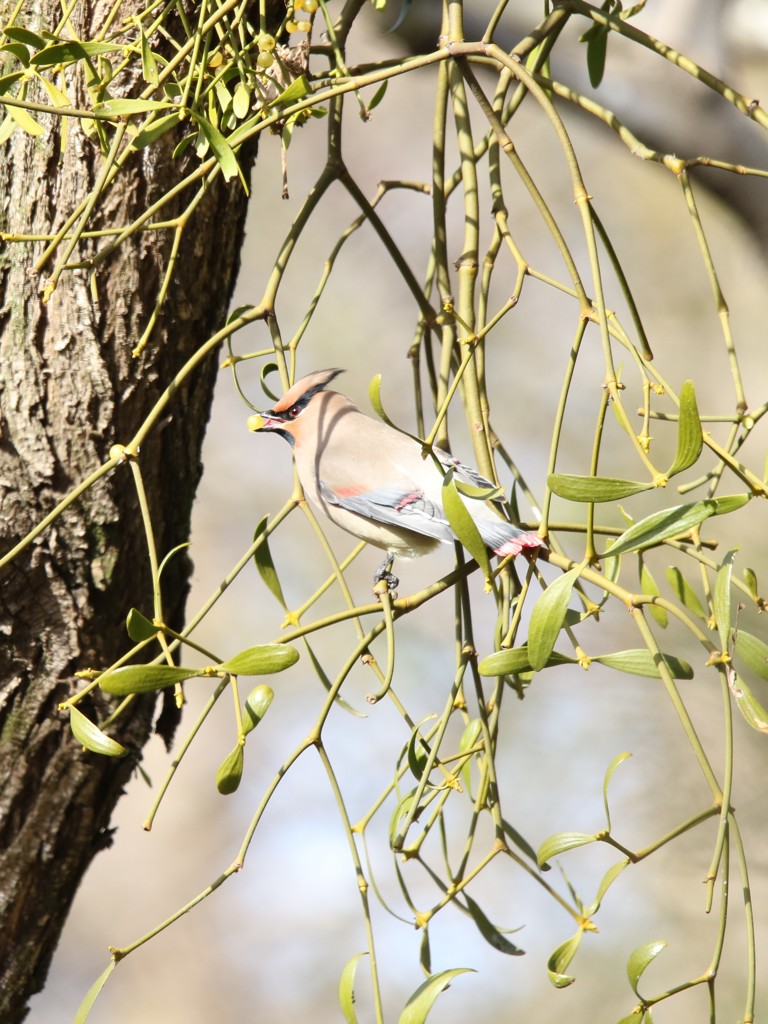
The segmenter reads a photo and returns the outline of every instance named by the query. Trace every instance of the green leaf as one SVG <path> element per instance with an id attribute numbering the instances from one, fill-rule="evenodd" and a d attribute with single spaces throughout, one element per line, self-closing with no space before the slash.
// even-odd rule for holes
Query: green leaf
<path id="1" fill-rule="evenodd" d="M 247 696 L 245 703 L 245 716 L 243 722 L 244 733 L 247 734 L 258 725 L 266 713 L 274 698 L 274 691 L 267 684 L 258 684 Z"/>
<path id="2" fill-rule="evenodd" d="M 12 54 L 24 67 L 28 67 L 30 60 L 29 49 L 22 43 L 17 43 L 11 42 L 0 47 L 0 52 L 4 52 Z"/>
<path id="3" fill-rule="evenodd" d="M 751 690 L 736 672 L 730 672 L 728 679 L 730 688 L 740 712 L 748 724 L 757 731 L 768 733 L 768 712 L 754 696 Z"/>
<path id="4" fill-rule="evenodd" d="M 131 640 L 138 643 L 155 637 L 159 632 L 158 627 L 153 624 L 148 618 L 135 608 L 131 608 L 126 619 L 126 626 L 128 634 Z"/>
<path id="5" fill-rule="evenodd" d="M 143 79 L 150 85 L 157 86 L 159 80 L 157 66 L 157 61 L 144 31 L 143 26 L 140 26 L 141 36 L 140 42 Z"/>
<path id="6" fill-rule="evenodd" d="M 482 936 L 497 951 L 507 955 L 518 956 L 525 955 L 525 951 L 511 942 L 487 917 L 477 903 L 465 892 L 464 897 L 470 914 Z"/>
<path id="7" fill-rule="evenodd" d="M 0 77 L 0 95 L 4 94 L 14 83 L 25 78 L 25 75 L 23 71 L 16 71 Z"/>
<path id="8" fill-rule="evenodd" d="M 241 675 L 245 676 L 277 673 L 291 667 L 299 658 L 299 651 L 290 644 L 272 643 L 252 647 L 244 650 L 216 666 L 217 672 L 227 672 L 233 675 Z"/>
<path id="9" fill-rule="evenodd" d="M 549 659 L 563 624 L 573 588 L 584 566 L 579 565 L 564 573 L 553 581 L 538 599 L 532 611 L 528 631 L 528 650 L 531 666 L 536 672 L 545 667 Z"/>
<path id="10" fill-rule="evenodd" d="M 482 730 L 480 718 L 470 719 L 463 731 L 459 744 L 459 752 L 464 753 L 468 750 L 475 747 L 481 734 Z M 467 792 L 471 792 L 471 767 L 472 757 L 468 757 L 461 769 L 461 775 Z M 479 756 L 475 753 L 474 757 Z"/>
<path id="11" fill-rule="evenodd" d="M 396 838 L 397 840 L 400 823 L 410 812 L 416 793 L 416 789 L 414 788 L 401 797 L 393 811 L 390 821 L 389 830 L 389 839 L 390 847 L 394 848 Z M 418 816 L 418 812 L 413 819 L 417 820 Z"/>
<path id="12" fill-rule="evenodd" d="M 527 856 L 533 861 L 537 861 L 536 853 L 532 847 L 527 841 L 506 819 L 502 818 L 501 823 L 505 836 Z M 539 865 L 543 871 L 547 869 L 548 865 Z"/>
<path id="13" fill-rule="evenodd" d="M 479 663 L 478 669 L 481 676 L 497 676 L 511 674 L 515 674 L 532 670 L 531 661 L 527 645 L 501 650 L 488 655 Z M 543 668 L 557 665 L 577 663 L 577 659 L 552 651 Z"/>
<path id="14" fill-rule="evenodd" d="M 283 608 L 287 610 L 287 606 L 268 543 L 268 539 L 265 536 L 261 543 L 254 553 L 254 561 L 261 577 L 264 582 Z M 257 526 L 253 538 L 254 542 L 265 532 L 269 516 L 264 516 Z"/>
<path id="15" fill-rule="evenodd" d="M 8 114 L 19 127 L 28 134 L 34 137 L 44 134 L 44 129 L 24 108 L 7 105 Z"/>
<path id="16" fill-rule="evenodd" d="M 637 986 L 640 978 L 648 966 L 662 951 L 667 945 L 666 941 L 660 940 L 642 945 L 636 948 L 629 957 L 627 964 L 627 972 L 630 984 L 636 995 L 641 998 L 637 990 Z"/>
<path id="17" fill-rule="evenodd" d="M 753 672 L 764 680 L 768 680 L 768 644 L 746 631 L 740 629 L 736 632 L 734 654 Z"/>
<path id="18" fill-rule="evenodd" d="M 645 1011 L 641 1009 L 633 1011 L 628 1015 L 620 1019 L 616 1024 L 643 1024 L 645 1015 Z"/>
<path id="19" fill-rule="evenodd" d="M 678 598 L 687 610 L 706 622 L 708 617 L 697 595 L 686 578 L 677 567 L 669 567 L 665 571 L 665 575 L 670 586 Z"/>
<path id="20" fill-rule="evenodd" d="M 430 754 L 430 749 L 422 738 L 420 733 L 421 727 L 428 719 L 435 716 L 426 716 L 412 731 L 410 739 L 407 747 L 407 757 L 409 768 L 417 781 L 421 780 L 428 759 Z"/>
<path id="21" fill-rule="evenodd" d="M 442 492 L 442 503 L 451 528 L 461 543 L 479 565 L 486 581 L 490 581 L 491 571 L 490 560 L 488 554 L 488 550 L 468 509 L 459 495 L 453 479 L 454 471 L 450 468 L 443 477 Z"/>
<path id="22" fill-rule="evenodd" d="M 725 556 L 722 564 L 718 571 L 715 586 L 713 603 L 720 644 L 720 648 L 723 653 L 727 653 L 731 637 L 731 586 L 733 563 L 736 553 L 736 549 L 728 552 Z"/>
<path id="23" fill-rule="evenodd" d="M 297 78 L 273 100 L 270 102 L 269 106 L 275 106 L 286 105 L 302 99 L 308 94 L 310 90 L 308 80 L 306 75 L 302 75 Z"/>
<path id="24" fill-rule="evenodd" d="M 659 544 L 668 539 L 687 533 L 706 519 L 718 513 L 716 499 L 705 499 L 694 503 L 676 506 L 653 513 L 632 526 L 621 535 L 606 551 L 606 556 L 611 557 L 631 551 Z"/>
<path id="25" fill-rule="evenodd" d="M 12 40 L 26 45 L 35 50 L 43 49 L 46 45 L 46 41 L 43 37 L 32 31 L 22 26 L 11 26 L 3 29 L 3 35 Z"/>
<path id="26" fill-rule="evenodd" d="M 608 789 L 611 778 L 617 768 L 626 760 L 633 755 L 629 752 L 622 752 L 613 759 L 609 765 L 604 776 L 603 789 L 603 798 L 607 827 L 609 833 L 611 828 L 611 822 L 608 798 Z"/>
<path id="27" fill-rule="evenodd" d="M 356 970 L 359 962 L 362 957 L 370 955 L 366 952 L 361 952 L 352 957 L 347 963 L 342 972 L 339 983 L 339 1002 L 345 1021 L 349 1024 L 358 1024 L 357 1018 L 354 1007 L 355 1000 L 354 981 Z"/>
<path id="28" fill-rule="evenodd" d="M 603 78 L 605 67 L 607 51 L 607 45 L 609 30 L 607 26 L 595 24 L 582 38 L 587 40 L 587 65 L 590 82 L 594 89 L 600 86 Z"/>
<path id="29" fill-rule="evenodd" d="M 92 1008 L 105 983 L 117 964 L 116 960 L 112 959 L 107 967 L 93 984 L 84 998 L 77 1011 L 73 1024 L 85 1024 Z"/>
<path id="30" fill-rule="evenodd" d="M 597 891 L 594 902 L 585 910 L 585 917 L 591 917 L 598 911 L 602 901 L 608 889 L 616 879 L 631 862 L 628 858 L 625 858 L 615 864 L 604 874 Z"/>
<path id="31" fill-rule="evenodd" d="M 626 673 L 652 678 L 661 678 L 661 674 L 655 655 L 646 649 L 642 648 L 594 656 L 590 659 L 605 666 L 619 670 Z M 673 678 L 680 679 L 692 679 L 694 674 L 691 666 L 686 662 L 670 654 L 662 653 L 663 658 Z"/>
<path id="32" fill-rule="evenodd" d="M 160 137 L 179 123 L 181 119 L 180 112 L 176 111 L 155 120 L 140 130 L 132 140 L 131 144 L 133 148 L 137 150 L 153 143 Z"/>
<path id="33" fill-rule="evenodd" d="M 113 115 L 117 117 L 125 117 L 161 110 L 166 110 L 172 107 L 171 103 L 167 101 L 152 100 L 137 98 L 116 98 L 95 104 L 93 109 L 95 113 L 103 113 Z"/>
<path id="34" fill-rule="evenodd" d="M 660 591 L 651 573 L 646 564 L 644 559 L 640 555 L 640 581 L 642 592 L 650 596 L 660 596 Z M 649 603 L 647 607 L 650 612 L 659 625 L 664 629 L 668 624 L 668 614 L 665 608 L 653 603 Z"/>
<path id="35" fill-rule="evenodd" d="M 549 474 L 546 485 L 558 496 L 571 501 L 600 503 L 619 500 L 630 495 L 654 488 L 652 483 L 624 479 L 561 474 Z"/>
<path id="36" fill-rule="evenodd" d="M 384 80 L 379 87 L 369 103 L 366 105 L 369 112 L 379 105 L 383 99 L 388 87 L 388 80 Z"/>
<path id="37" fill-rule="evenodd" d="M 70 706 L 70 727 L 76 740 L 87 749 L 95 753 L 113 757 L 124 757 L 128 751 L 118 742 L 106 735 L 75 706 Z"/>
<path id="38" fill-rule="evenodd" d="M 35 66 L 48 66 L 58 64 L 65 64 L 98 55 L 124 49 L 119 44 L 110 43 L 73 41 L 55 43 L 40 50 L 31 57 L 31 64 Z"/>
<path id="39" fill-rule="evenodd" d="M 696 401 L 694 386 L 692 380 L 686 380 L 683 385 L 680 394 L 677 448 L 675 459 L 667 473 L 668 478 L 691 467 L 699 458 L 703 444 L 703 434 Z"/>
<path id="40" fill-rule="evenodd" d="M 732 495 L 723 496 L 712 499 L 715 505 L 715 515 L 723 515 L 739 509 L 748 503 L 752 499 L 752 494 L 736 494 Z"/>
<path id="41" fill-rule="evenodd" d="M 399 1018 L 399 1024 L 424 1024 L 429 1013 L 438 996 L 450 983 L 456 976 L 473 970 L 468 968 L 458 968 L 444 971 L 430 977 L 416 989 L 409 999 Z"/>
<path id="42" fill-rule="evenodd" d="M 233 150 L 225 138 L 211 122 L 199 114 L 195 114 L 195 119 L 205 139 L 208 143 L 221 169 L 224 179 L 228 181 L 240 174 L 240 168 Z"/>
<path id="43" fill-rule="evenodd" d="M 216 785 L 220 794 L 229 795 L 235 792 L 239 786 L 242 778 L 244 763 L 244 747 L 238 743 L 222 762 L 217 772 L 216 779 Z"/>
<path id="44" fill-rule="evenodd" d="M 559 832 L 550 836 L 540 845 L 537 855 L 537 861 L 540 866 L 554 857 L 569 850 L 597 841 L 595 835 L 577 832 Z"/>
<path id="45" fill-rule="evenodd" d="M 578 932 L 557 947 L 548 959 L 548 972 L 551 983 L 557 988 L 567 987 L 575 981 L 574 977 L 569 976 L 564 973 L 568 967 L 579 947 L 583 933 L 580 928 Z"/>
<path id="46" fill-rule="evenodd" d="M 112 670 L 101 675 L 98 680 L 100 688 L 107 693 L 120 696 L 125 696 L 132 693 L 150 692 L 200 675 L 202 671 L 166 665 L 127 665 Z"/>
<path id="47" fill-rule="evenodd" d="M 233 97 L 233 111 L 238 120 L 241 120 L 247 116 L 250 109 L 251 95 L 251 91 L 244 82 L 240 81 L 235 90 Z"/>
<path id="48" fill-rule="evenodd" d="M 757 602 L 759 598 L 758 583 L 756 574 L 751 568 L 747 567 L 743 572 L 744 581 L 748 589 L 753 600 Z"/>

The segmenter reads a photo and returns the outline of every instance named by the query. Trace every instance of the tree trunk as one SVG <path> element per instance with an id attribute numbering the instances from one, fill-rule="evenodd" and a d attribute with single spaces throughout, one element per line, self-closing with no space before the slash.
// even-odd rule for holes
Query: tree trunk
<path id="1" fill-rule="evenodd" d="M 108 666 L 129 647 L 124 618 L 131 604 L 153 613 L 144 531 L 130 468 L 123 465 L 92 487 L 0 575 L 0 1020 L 9 1024 L 24 1019 L 28 997 L 40 990 L 77 886 L 96 851 L 110 844 L 110 816 L 153 728 L 155 698 L 137 699 L 112 733 L 131 751 L 125 759 L 102 757 L 82 750 L 56 706 L 75 691 L 75 670 Z M 132 235 L 99 271 L 97 296 L 90 291 L 87 270 L 66 271 L 47 304 L 41 302 L 42 277 L 33 270 L 46 242 L 11 243 L 0 262 L 0 554 L 8 551 L 78 483 L 107 459 L 113 443 L 127 443 L 181 365 L 224 320 L 236 275 L 247 202 L 241 185 L 218 178 L 186 227 L 170 290 L 147 350 L 136 360 L 130 355 L 156 302 L 173 235 L 162 231 Z M 5 196 L 0 222 L 3 232 L 50 235 L 92 187 L 103 161 L 99 148 L 71 118 L 63 147 L 60 120 L 36 114 L 47 131 L 35 139 L 16 129 L 0 161 L 0 195 Z M 215 355 L 180 387 L 165 421 L 149 436 L 139 455 L 160 557 L 188 538 L 191 504 L 200 475 L 200 451 L 216 373 Z M 99 226 L 128 224 L 190 169 L 171 154 L 179 136 L 169 133 L 121 172 L 102 203 Z M 190 560 L 176 555 L 163 575 L 166 622 L 180 624 L 188 587 Z M 69 25 L 72 35 L 90 39 L 113 4 L 78 4 Z M 43 0 L 39 23 L 26 25 L 37 31 L 55 25 L 61 9 L 51 0 Z M 101 720 L 111 708 L 98 692 L 83 710 Z M 81 242 L 71 261 L 86 259 L 96 242 Z M 128 18 L 136 7 L 132 0 L 121 7 L 120 18 Z M 0 0 L 4 25 L 13 5 Z"/>

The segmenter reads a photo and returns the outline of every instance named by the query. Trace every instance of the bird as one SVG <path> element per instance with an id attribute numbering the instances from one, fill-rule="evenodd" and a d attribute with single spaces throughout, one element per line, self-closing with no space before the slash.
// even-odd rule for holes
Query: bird
<path id="1" fill-rule="evenodd" d="M 348 533 L 386 551 L 386 557 L 374 576 L 375 582 L 383 580 L 392 592 L 400 583 L 391 571 L 395 557 L 411 558 L 429 553 L 440 544 L 457 540 L 442 504 L 444 474 L 451 470 L 458 481 L 489 491 L 495 485 L 447 452 L 432 447 L 434 458 L 424 457 L 422 445 L 412 437 L 363 413 L 351 400 L 327 387 L 344 370 L 333 368 L 313 371 L 296 382 L 270 409 L 248 417 L 249 430 L 276 433 L 291 444 L 299 479 L 306 496 L 325 516 Z M 485 545 L 500 557 L 537 552 L 546 546 L 542 538 L 507 521 L 482 500 L 462 497 Z"/>

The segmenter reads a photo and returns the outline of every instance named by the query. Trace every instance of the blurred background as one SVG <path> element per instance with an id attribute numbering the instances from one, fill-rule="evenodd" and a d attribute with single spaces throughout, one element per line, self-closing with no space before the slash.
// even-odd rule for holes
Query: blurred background
<path id="1" fill-rule="evenodd" d="M 90 1015 L 93 1024 L 281 1024 L 287 1020 L 339 1021 L 337 986 L 344 964 L 366 945 L 355 876 L 333 797 L 317 756 L 310 750 L 283 780 L 258 829 L 243 870 L 193 911 L 119 965 Z M 510 861 L 498 859 L 469 889 L 496 925 L 521 929 L 510 937 L 526 954 L 507 958 L 490 948 L 469 919 L 450 908 L 430 928 L 433 970 L 470 967 L 437 1002 L 430 1019 L 436 1022 L 617 1021 L 635 1006 L 624 965 L 635 946 L 661 938 L 670 945 L 649 970 L 640 991 L 656 992 L 705 970 L 715 942 L 718 909 L 705 916 L 703 884 L 714 844 L 714 820 L 624 873 L 610 891 L 570 970 L 578 982 L 558 991 L 547 980 L 546 959 L 576 929 L 567 915 Z M 44 993 L 32 1002 L 31 1021 L 65 1024 L 108 961 L 107 947 L 134 941 L 213 882 L 232 863 L 265 787 L 314 722 L 325 693 L 306 660 L 272 681 L 277 696 L 263 724 L 248 738 L 244 784 L 229 798 L 217 794 L 214 775 L 236 738 L 230 699 L 222 698 L 180 769 L 150 833 L 141 829 L 154 793 L 138 775 L 117 810 L 115 843 L 97 858 L 79 893 Z M 615 834 L 631 849 L 649 844 L 709 801 L 705 783 L 659 681 L 621 676 L 596 667 L 551 670 L 536 679 L 522 702 L 506 699 L 499 770 L 504 814 L 535 848 L 555 830 L 595 831 L 603 827 L 602 785 L 605 768 L 623 750 L 634 756 L 617 770 L 610 789 Z M 633 157 L 608 128 L 560 104 L 589 190 L 627 272 L 661 370 L 676 388 L 693 373 L 701 411 L 731 413 L 734 403 L 718 319 L 679 185 L 668 171 Z M 415 429 L 408 352 L 418 314 L 371 228 L 363 227 L 345 245 L 298 354 L 298 374 L 329 365 L 347 368 L 337 387 L 368 411 L 367 384 L 379 372 L 388 415 L 407 430 Z M 258 520 L 282 507 L 292 488 L 291 454 L 280 438 L 248 434 L 246 408 L 223 371 L 209 428 L 190 551 L 195 569 L 190 615 L 207 599 L 249 546 Z M 752 166 L 768 167 L 768 148 L 760 129 L 665 61 L 611 39 L 605 80 L 597 95 L 647 143 L 686 156 L 703 153 Z M 489 390 L 495 431 L 514 442 L 513 455 L 535 495 L 543 492 L 551 422 L 574 329 L 573 300 L 529 281 L 506 327 L 510 355 L 490 357 Z M 767 393 L 765 181 L 710 171 L 696 193 L 731 316 L 750 407 L 760 405 Z M 765 96 L 766 0 L 711 4 L 655 0 L 634 21 L 749 95 Z M 352 174 L 369 198 L 383 179 L 430 181 L 435 70 L 393 80 L 369 124 L 348 115 L 343 148 Z M 280 243 L 323 165 L 325 123 L 311 120 L 287 152 L 289 200 L 281 200 L 280 139 L 264 137 L 253 181 L 250 220 L 234 306 L 259 303 Z M 386 787 L 408 731 L 389 702 L 366 706 L 373 678 L 361 665 L 344 686 L 343 697 L 366 717 L 335 709 L 324 735 L 353 822 L 363 815 Z M 453 596 L 449 593 L 398 624 L 395 690 L 416 721 L 442 710 L 454 675 Z M 735 802 L 743 828 L 761 948 L 765 948 L 768 898 L 766 740 L 737 717 Z M 237 578 L 194 636 L 222 657 L 278 636 L 284 615 L 251 563 Z M 314 216 L 291 263 L 277 306 L 283 337 L 290 338 L 303 318 L 331 247 L 359 210 L 335 187 Z M 512 122 L 514 141 L 583 263 L 577 215 L 558 144 L 529 103 Z M 374 926 L 388 1022 L 423 979 L 417 962 L 421 933 L 384 912 L 373 899 Z M 396 12 L 368 13 L 350 42 L 350 61 L 358 63 L 435 45 L 441 5 L 424 0 L 410 10 L 400 33 L 386 34 Z M 309 527 L 297 512 L 270 543 L 289 607 L 297 607 L 326 576 L 326 563 Z M 398 191 L 378 209 L 420 279 L 431 247 L 431 202 L 425 194 Z M 592 434 L 602 356 L 596 344 L 582 357 L 562 468 L 582 472 Z M 718 772 L 722 770 L 722 695 L 698 648 L 690 649 L 697 676 L 680 689 Z M 740 1019 L 744 1003 L 743 910 L 734 884 L 724 965 L 717 986 L 719 1020 Z M 529 262 L 545 270 L 558 264 L 538 217 L 521 193 L 509 220 Z M 571 884 L 588 904 L 616 852 L 592 845 L 561 858 Z M 399 914 L 413 920 L 401 898 L 387 847 L 388 811 L 367 835 L 375 879 Z M 401 594 L 414 592 L 454 567 L 448 547 L 428 559 L 400 564 Z M 654 1020 L 690 1024 L 709 1019 L 705 985 L 654 1010 Z M 639 645 L 628 616 L 616 615 L 594 634 L 595 652 Z M 559 45 L 555 77 L 588 91 L 584 47 Z M 743 541 L 756 570 L 768 556 L 764 508 L 753 501 Z M 334 675 L 351 645 L 351 627 L 318 638 L 314 647 Z M 366 601 L 379 552 L 366 550 L 346 574 L 358 602 Z M 488 653 L 495 613 L 474 579 L 476 642 Z M 524 1 L 510 14 L 509 45 L 538 21 L 540 4 Z M 157 789 L 172 759 L 155 739 L 142 764 Z M 268 329 L 257 323 L 233 339 L 239 355 L 269 346 Z M 180 740 L 210 692 L 204 680 L 191 681 Z M 365 960 L 357 980 L 359 1021 L 374 1020 Z M 267 407 L 255 363 L 246 365 L 241 380 L 253 405 Z M 472 451 L 461 416 L 451 417 L 452 450 L 471 461 Z M 429 907 L 438 891 L 415 865 L 412 888 Z M 350 537 L 328 530 L 339 558 L 351 549 Z M 316 614 L 338 610 L 342 599 L 332 587 Z M 602 472 L 634 475 L 607 452 Z M 765 637 L 765 625 L 746 610 L 744 626 Z M 757 1016 L 768 1014 L 768 993 L 761 991 Z M 488 4 L 471 4 L 481 26 Z M 547 879 L 567 892 L 557 867 Z M 753 444 L 744 461 L 762 465 Z"/>

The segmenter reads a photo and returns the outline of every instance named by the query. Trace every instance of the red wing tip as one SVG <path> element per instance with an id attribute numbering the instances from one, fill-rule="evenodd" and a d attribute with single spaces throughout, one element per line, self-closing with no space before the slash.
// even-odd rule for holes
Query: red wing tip
<path id="1" fill-rule="evenodd" d="M 544 542 L 536 533 L 524 533 L 513 538 L 505 542 L 501 547 L 494 549 L 494 553 L 500 557 L 511 556 L 516 556 L 521 553 L 524 549 L 533 549 L 546 547 Z"/>

